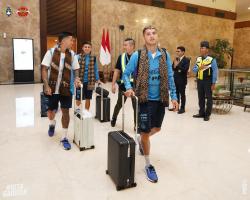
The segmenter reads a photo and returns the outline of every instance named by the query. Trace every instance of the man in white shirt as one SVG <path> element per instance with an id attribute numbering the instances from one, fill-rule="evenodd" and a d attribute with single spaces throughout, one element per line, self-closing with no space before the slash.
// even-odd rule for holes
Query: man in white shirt
<path id="1" fill-rule="evenodd" d="M 73 44 L 73 35 L 68 32 L 62 32 L 59 36 L 59 44 L 57 47 L 49 49 L 46 53 L 41 64 L 42 68 L 42 79 L 44 83 L 44 91 L 45 95 L 48 95 L 49 101 L 48 105 L 48 109 L 49 127 L 48 134 L 51 138 L 54 135 L 56 122 L 55 117 L 56 111 L 58 108 L 58 103 L 60 102 L 62 113 L 62 119 L 61 119 L 63 130 L 63 136 L 61 142 L 65 150 L 71 150 L 71 145 L 68 139 L 68 127 L 70 119 L 69 114 L 69 110 L 72 106 L 72 97 L 74 86 L 74 80 L 76 85 L 80 85 L 79 74 L 78 70 L 79 68 L 78 60 L 74 52 L 70 50 Z M 73 78 L 75 74 L 75 79 Z"/>

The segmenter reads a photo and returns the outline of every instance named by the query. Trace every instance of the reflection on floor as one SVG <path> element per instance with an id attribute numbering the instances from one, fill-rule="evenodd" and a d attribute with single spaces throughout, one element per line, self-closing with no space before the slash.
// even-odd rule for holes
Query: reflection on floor
<path id="1" fill-rule="evenodd" d="M 243 108 L 234 106 L 229 114 L 223 115 L 212 114 L 210 122 L 205 122 L 201 119 L 193 119 L 192 115 L 197 113 L 197 93 L 192 79 L 187 88 L 187 102 L 186 113 L 181 115 L 166 110 L 166 113 L 161 133 L 153 137 L 151 141 L 151 161 L 155 166 L 159 176 L 159 181 L 156 185 L 147 181 L 143 172 L 144 164 L 144 158 L 137 153 L 135 170 L 137 187 L 123 191 L 117 192 L 113 183 L 105 173 L 107 162 L 107 135 L 109 131 L 121 129 L 121 113 L 119 116 L 116 127 L 112 128 L 109 123 L 94 122 L 95 130 L 95 150 L 80 152 L 74 144 L 71 151 L 64 151 L 59 143 L 62 131 L 60 123 L 60 110 L 57 117 L 56 135 L 52 138 L 47 137 L 48 122 L 46 118 L 40 118 L 40 93 L 42 86 L 38 84 L 34 85 L 10 85 L 0 86 L 1 97 L 0 102 L 1 120 L 0 143 L 0 199 L 37 200 L 74 200 L 91 199 L 105 200 L 130 199 L 145 200 L 149 199 L 170 200 L 250 200 L 250 109 L 243 113 Z M 130 100 L 125 105 L 126 114 L 125 125 L 126 132 L 133 136 L 132 108 Z M 111 94 L 111 113 L 112 113 L 118 94 Z M 71 141 L 73 137 L 73 120 L 71 120 L 69 130 Z M 95 95 L 92 100 L 91 111 L 95 113 Z M 110 89 L 111 85 L 106 83 L 105 88 Z"/>
<path id="2" fill-rule="evenodd" d="M 34 127 L 34 97 L 22 97 L 20 98 L 16 98 L 16 127 Z"/>

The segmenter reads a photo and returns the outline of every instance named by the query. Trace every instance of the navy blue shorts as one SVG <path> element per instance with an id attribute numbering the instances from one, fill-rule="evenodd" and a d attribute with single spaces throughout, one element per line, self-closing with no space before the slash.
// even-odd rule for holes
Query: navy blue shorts
<path id="1" fill-rule="evenodd" d="M 82 100 L 91 99 L 92 99 L 92 96 L 93 90 L 88 90 L 87 87 L 87 83 L 85 83 L 83 84 L 82 93 Z M 80 100 L 80 94 L 81 96 L 80 89 L 81 88 L 77 88 L 76 91 L 76 100 Z"/>
<path id="2" fill-rule="evenodd" d="M 53 94 L 52 96 L 48 96 L 48 110 L 56 110 L 58 109 L 58 105 L 60 101 L 61 108 L 63 108 L 68 109 L 72 107 L 72 96 L 63 96 L 59 94 Z"/>
<path id="3" fill-rule="evenodd" d="M 162 123 L 165 115 L 165 107 L 163 103 L 159 101 L 147 101 L 149 102 L 139 104 L 139 132 L 150 133 L 151 129 L 154 128 L 161 128 Z"/>

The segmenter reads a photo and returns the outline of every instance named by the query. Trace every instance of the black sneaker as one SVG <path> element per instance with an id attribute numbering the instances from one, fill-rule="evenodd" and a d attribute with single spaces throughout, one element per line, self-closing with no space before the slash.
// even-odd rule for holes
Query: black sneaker
<path id="1" fill-rule="evenodd" d="M 204 115 L 196 114 L 197 115 L 193 115 L 193 118 L 204 118 Z"/>
<path id="2" fill-rule="evenodd" d="M 113 117 L 111 121 L 111 125 L 113 128 L 116 124 L 116 119 L 114 118 Z"/>

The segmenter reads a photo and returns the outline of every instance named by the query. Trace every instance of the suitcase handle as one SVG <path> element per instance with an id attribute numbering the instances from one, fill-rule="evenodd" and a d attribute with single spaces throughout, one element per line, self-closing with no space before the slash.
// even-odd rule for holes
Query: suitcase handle
<path id="1" fill-rule="evenodd" d="M 136 129 L 135 132 L 135 142 L 137 141 L 136 138 L 136 137 L 138 133 L 138 106 L 139 108 L 138 103 L 138 97 L 134 95 L 135 96 L 130 97 L 133 98 L 134 98 L 136 102 L 136 112 L 135 110 L 136 114 L 135 125 L 136 126 L 135 129 Z M 124 104 L 124 98 L 125 94 L 123 91 L 122 96 L 122 131 L 124 131 L 124 123 L 125 119 Z"/>
<path id="2" fill-rule="evenodd" d="M 103 88 L 101 83 L 96 84 L 101 88 L 101 121 L 103 121 Z"/>
<path id="3" fill-rule="evenodd" d="M 83 88 L 83 84 L 81 84 L 80 87 L 80 116 L 82 116 L 83 108 L 82 98 L 83 96 L 82 92 Z M 76 89 L 77 89 L 75 86 L 74 93 L 74 112 L 76 112 Z"/>

